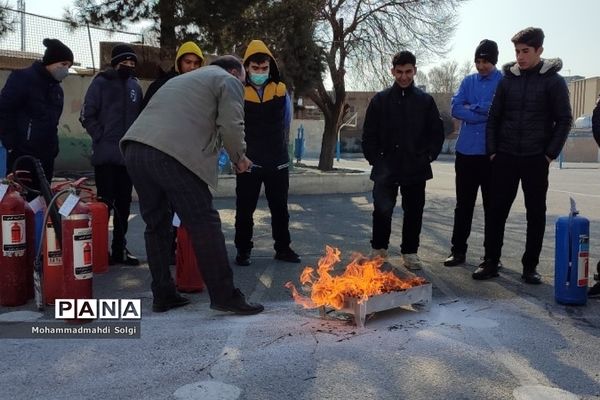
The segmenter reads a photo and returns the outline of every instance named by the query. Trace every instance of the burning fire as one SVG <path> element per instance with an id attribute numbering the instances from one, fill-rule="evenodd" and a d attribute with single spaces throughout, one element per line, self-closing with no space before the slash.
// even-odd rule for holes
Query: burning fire
<path id="1" fill-rule="evenodd" d="M 352 260 L 341 275 L 333 277 L 330 273 L 340 261 L 341 250 L 326 245 L 326 255 L 320 258 L 317 270 L 318 280 L 314 275 L 315 271 L 313 267 L 307 266 L 301 274 L 300 279 L 301 284 L 310 286 L 310 298 L 299 293 L 292 282 L 287 282 L 284 286 L 292 291 L 292 295 L 296 303 L 301 305 L 305 308 L 316 308 L 322 306 L 327 306 L 338 310 L 342 308 L 345 296 L 358 298 L 360 302 L 364 302 L 371 296 L 390 292 L 403 290 L 426 283 L 425 279 L 418 277 L 407 279 L 401 279 L 392 272 L 386 272 L 379 270 L 385 261 L 380 257 L 369 259 L 359 254 L 354 255 Z"/>

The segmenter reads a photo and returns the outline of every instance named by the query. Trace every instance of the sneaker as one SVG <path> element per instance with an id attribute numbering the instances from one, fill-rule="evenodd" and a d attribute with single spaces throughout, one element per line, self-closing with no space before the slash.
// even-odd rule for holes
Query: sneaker
<path id="1" fill-rule="evenodd" d="M 139 260 L 129 252 L 129 250 L 125 248 L 122 252 L 120 251 L 114 251 L 110 257 L 109 261 L 109 265 L 122 264 L 132 266 L 136 266 L 140 264 Z"/>
<path id="2" fill-rule="evenodd" d="M 476 270 L 472 275 L 472 278 L 476 280 L 485 280 L 500 276 L 499 275 L 498 270 L 498 261 L 487 259 L 480 264 Z"/>
<path id="3" fill-rule="evenodd" d="M 294 252 L 291 248 L 288 248 L 284 250 L 276 251 L 276 254 L 274 255 L 274 259 L 286 262 L 295 263 L 301 263 L 301 259 L 298 254 Z"/>
<path id="4" fill-rule="evenodd" d="M 211 303 L 210 308 L 214 310 L 220 311 L 231 312 L 238 315 L 250 315 L 257 314 L 263 311 L 265 307 L 260 304 L 248 302 L 245 299 L 245 297 L 239 289 L 235 289 L 233 293 L 232 297 L 222 304 Z"/>
<path id="5" fill-rule="evenodd" d="M 588 292 L 588 297 L 591 298 L 600 298 L 600 282 L 597 282 Z"/>
<path id="6" fill-rule="evenodd" d="M 407 269 L 412 270 L 420 270 L 422 267 L 422 263 L 420 259 L 417 254 L 418 253 L 413 253 L 409 254 L 402 254 L 402 257 L 404 265 Z"/>
<path id="7" fill-rule="evenodd" d="M 451 267 L 457 266 L 465 263 L 466 259 L 466 257 L 464 253 L 458 253 L 452 252 L 446 259 L 444 262 L 444 266 Z"/>
<path id="8" fill-rule="evenodd" d="M 165 312 L 171 309 L 181 307 L 186 305 L 190 303 L 190 300 L 176 293 L 175 296 L 163 301 L 154 301 L 152 308 L 153 312 L 162 313 L 160 312 Z"/>
<path id="9" fill-rule="evenodd" d="M 251 252 L 249 251 L 242 251 L 238 250 L 235 260 L 235 263 L 240 266 L 249 266 L 251 263 L 250 256 Z"/>
<path id="10" fill-rule="evenodd" d="M 371 259 L 373 259 L 377 257 L 379 257 L 387 261 L 388 255 L 387 249 L 382 249 L 384 248 L 381 249 L 372 249 L 371 254 Z"/>

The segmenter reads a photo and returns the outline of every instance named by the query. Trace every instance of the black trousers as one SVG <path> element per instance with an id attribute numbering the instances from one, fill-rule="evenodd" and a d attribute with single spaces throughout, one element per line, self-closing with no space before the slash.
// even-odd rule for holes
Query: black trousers
<path id="1" fill-rule="evenodd" d="M 130 207 L 132 199 L 132 184 L 131 179 L 125 166 L 119 165 L 101 165 L 95 167 L 95 178 L 98 195 L 102 201 L 106 203 L 113 212 L 113 231 L 112 250 L 113 254 L 117 254 L 122 253 L 126 246 L 126 235 L 128 228 L 128 221 L 130 213 Z"/>
<path id="2" fill-rule="evenodd" d="M 468 248 L 467 241 L 471 231 L 473 214 L 479 188 L 481 188 L 485 222 L 485 228 L 489 226 L 487 219 L 489 212 L 489 203 L 490 199 L 489 192 L 490 172 L 491 170 L 489 156 L 485 155 L 465 155 L 457 152 L 455 162 L 456 207 L 454 214 L 454 224 L 452 238 L 452 253 L 465 254 Z"/>
<path id="3" fill-rule="evenodd" d="M 291 241 L 289 230 L 288 195 L 289 185 L 289 168 L 277 169 L 270 169 L 255 167 L 250 172 L 236 175 L 236 189 L 235 244 L 238 251 L 250 251 L 253 247 L 253 214 L 256 209 L 262 184 L 264 184 L 266 197 L 271 215 L 272 236 L 274 240 L 274 247 L 277 252 L 289 248 Z"/>
<path id="4" fill-rule="evenodd" d="M 534 270 L 538 264 L 543 242 L 546 220 L 546 198 L 548 187 L 548 176 L 549 164 L 544 155 L 530 156 L 515 156 L 504 154 L 497 154 L 491 164 L 491 180 L 492 184 L 490 188 L 490 227 L 486 229 L 485 250 L 485 257 L 494 260 L 500 260 L 503 243 L 505 225 L 520 182 L 523 190 L 526 211 L 527 227 L 525 246 L 525 251 L 522 257 L 522 263 L 525 271 Z"/>
<path id="5" fill-rule="evenodd" d="M 375 182 L 373 190 L 374 207 L 373 216 L 373 233 L 371 244 L 373 249 L 388 249 L 391 230 L 392 216 L 396 203 L 399 187 L 402 199 L 403 218 L 401 252 L 403 254 L 408 254 L 417 253 L 419 245 L 419 238 L 422 226 L 422 218 L 425 201 L 425 192 L 426 182 L 408 185 L 403 185 L 379 183 Z"/>
<path id="6" fill-rule="evenodd" d="M 29 171 L 31 180 L 31 182 L 22 182 L 27 186 L 37 191 L 40 191 L 40 181 L 38 177 L 34 163 L 28 159 L 22 159 L 17 167 L 18 170 L 24 170 Z M 48 184 L 52 181 L 54 169 L 54 158 L 41 158 L 40 161 Z M 14 150 L 7 154 L 7 175 L 12 172 L 15 161 L 20 157 L 27 154 Z M 27 201 L 31 201 L 39 195 L 36 193 L 27 193 L 26 197 Z"/>
<path id="7" fill-rule="evenodd" d="M 152 147 L 139 143 L 131 142 L 126 147 L 124 153 L 126 165 L 138 194 L 141 214 L 146 224 L 145 239 L 148 262 L 152 277 L 152 289 L 155 301 L 160 301 L 174 295 L 176 289 L 170 271 L 169 266 L 172 255 L 171 243 L 172 233 L 172 216 L 171 209 L 177 213 L 183 226 L 187 229 L 192 241 L 199 267 L 207 287 L 212 302 L 222 304 L 233 296 L 233 274 L 230 267 L 219 215 L 212 203 L 212 196 L 206 183 L 175 159 Z"/>

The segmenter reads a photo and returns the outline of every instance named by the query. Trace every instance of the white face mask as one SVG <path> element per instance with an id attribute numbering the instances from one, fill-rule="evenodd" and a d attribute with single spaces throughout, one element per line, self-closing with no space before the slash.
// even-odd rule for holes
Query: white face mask
<path id="1" fill-rule="evenodd" d="M 67 67 L 60 66 L 50 71 L 50 73 L 56 81 L 61 81 L 65 79 L 69 74 L 69 68 Z"/>

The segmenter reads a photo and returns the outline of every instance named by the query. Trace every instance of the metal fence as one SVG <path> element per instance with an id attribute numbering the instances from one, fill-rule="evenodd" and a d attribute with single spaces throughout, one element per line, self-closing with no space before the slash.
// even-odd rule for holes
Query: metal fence
<path id="1" fill-rule="evenodd" d="M 0 56 L 4 56 L 2 68 L 23 67 L 22 63 L 18 63 L 18 58 L 34 59 L 41 58 L 45 50 L 42 42 L 44 38 L 55 38 L 60 40 L 64 43 L 73 51 L 75 66 L 98 69 L 100 65 L 100 49 L 99 42 L 108 41 L 130 43 L 144 43 L 144 36 L 139 33 L 112 30 L 95 26 L 87 26 L 72 28 L 67 21 L 59 19 L 42 16 L 0 6 L 3 10 L 5 17 L 4 22 L 10 26 L 10 30 L 0 37 Z M 10 65 L 13 58 L 14 65 Z"/>

